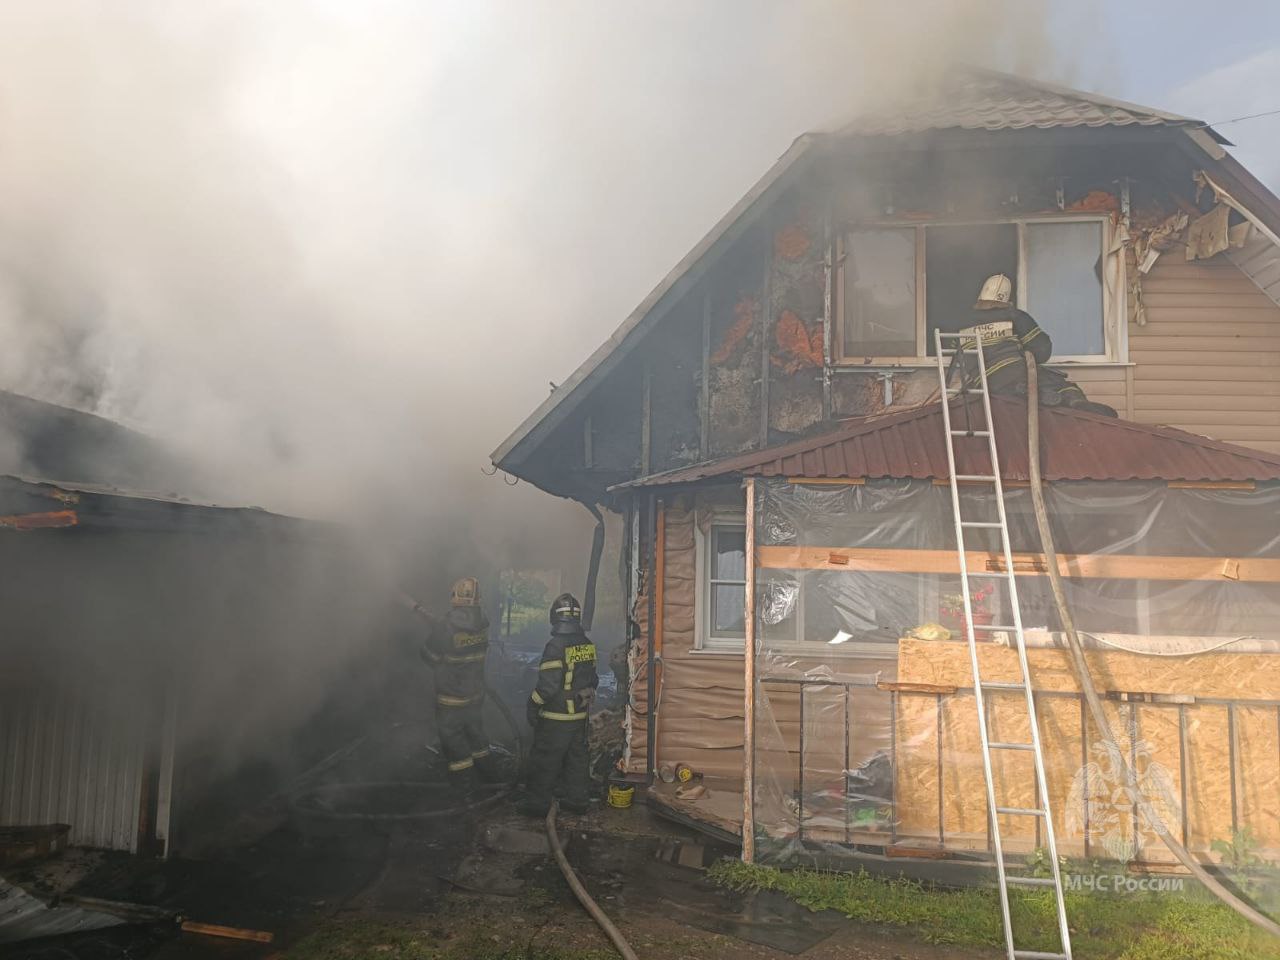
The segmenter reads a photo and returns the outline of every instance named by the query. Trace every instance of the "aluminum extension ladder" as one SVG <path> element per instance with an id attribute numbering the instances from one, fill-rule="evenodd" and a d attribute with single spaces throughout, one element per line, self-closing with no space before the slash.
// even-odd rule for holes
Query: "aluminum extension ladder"
<path id="1" fill-rule="evenodd" d="M 1011 550 L 981 335 L 951 334 L 934 331 L 950 479 L 950 487 L 961 578 L 961 586 L 981 744 L 989 820 L 1008 960 L 1072 960 L 1060 869 L 1034 698 L 1030 678 Z M 1014 942 L 1009 897 L 1009 886 L 1053 888 L 1062 953 L 1018 949 Z M 1052 875 L 1048 878 L 1007 875 L 999 823 L 1000 815 L 1029 816 L 1042 821 Z M 1001 804 L 996 793 L 991 756 L 992 750 L 1032 752 L 1039 805 L 1028 809 Z M 986 694 L 991 691 L 1022 691 L 1032 739 L 1027 743 L 991 741 L 987 723 Z M 983 681 L 981 673 L 975 632 L 1009 631 L 1015 636 L 1022 681 L 1016 683 Z M 975 624 L 973 618 L 971 581 L 979 578 L 1005 581 L 1012 624 Z M 999 530 L 1004 563 L 1003 572 L 969 572 L 966 551 L 966 530 Z M 998 520 L 965 519 L 962 515 L 959 488 L 961 482 L 994 486 Z M 986 438 L 991 466 L 990 474 L 956 475 L 956 438 Z M 956 396 L 961 397 L 965 421 L 962 430 L 953 426 L 950 402 Z M 960 372 L 958 388 L 949 388 L 950 357 Z M 981 422 L 971 409 L 970 396 L 981 397 Z M 976 385 L 970 383 L 971 370 L 965 364 L 969 356 L 976 360 Z M 944 342 L 955 346 L 944 350 Z"/>

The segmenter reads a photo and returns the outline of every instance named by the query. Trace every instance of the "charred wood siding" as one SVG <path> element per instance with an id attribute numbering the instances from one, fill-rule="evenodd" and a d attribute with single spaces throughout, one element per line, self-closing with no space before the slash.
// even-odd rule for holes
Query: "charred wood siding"
<path id="1" fill-rule="evenodd" d="M 768 443 L 784 442 L 805 432 L 823 419 L 823 390 L 825 315 L 824 305 L 826 246 L 821 205 L 811 204 L 798 205 L 791 217 L 774 231 L 770 251 L 769 311 L 767 341 L 769 380 Z"/>
<path id="2" fill-rule="evenodd" d="M 698 461 L 700 442 L 700 399 L 702 324 L 700 297 L 690 297 L 664 324 L 651 349 L 643 359 L 647 365 L 650 378 L 650 471 L 655 472 L 689 464 Z"/>

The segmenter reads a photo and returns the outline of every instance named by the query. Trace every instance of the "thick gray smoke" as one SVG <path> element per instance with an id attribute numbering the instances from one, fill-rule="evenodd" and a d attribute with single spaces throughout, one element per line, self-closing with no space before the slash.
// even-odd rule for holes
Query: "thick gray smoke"
<path id="1" fill-rule="evenodd" d="M 1043 4 L 1022 2 L 595 3 L 138 3 L 5 4 L 0 15 L 0 386 L 80 407 L 135 425 L 198 456 L 224 495 L 294 512 L 344 513 L 363 498 L 395 498 L 402 515 L 456 512 L 460 501 L 547 505 L 479 476 L 487 452 L 588 353 L 796 135 L 896 93 L 929 85 L 952 58 L 1053 71 Z"/>
<path id="2" fill-rule="evenodd" d="M 801 132 L 844 119 L 862 107 L 938 87 L 946 64 L 957 59 L 1054 76 L 1062 71 L 1048 40 L 1047 3 L 1024 0 L 602 2 L 204 2 L 55 0 L 0 7 L 0 387 L 121 419 L 192 456 L 215 497 L 351 522 L 401 561 L 393 579 L 435 589 L 473 567 L 584 567 L 591 523 L 584 509 L 480 473 L 490 450 L 588 354 Z M 371 653 L 355 670 L 342 666 L 351 651 L 388 650 L 386 638 L 354 625 L 340 643 L 321 645 L 317 614 L 293 563 L 277 558 L 281 584 L 265 584 L 280 609 L 253 614 L 253 635 L 228 611 L 192 636 L 162 636 L 162 650 L 191 650 L 187 672 L 204 686 L 188 708 L 204 730 L 218 730 L 226 751 L 273 748 L 257 730 L 306 716 L 330 690 L 393 670 Z M 74 583 L 95 593 L 72 628 L 95 634 L 95 662 L 124 662 L 114 645 L 137 639 L 126 626 L 108 636 L 94 610 L 139 613 L 89 567 Z M 169 598 L 176 619 L 209 606 L 209 559 L 184 591 Z M 230 546 L 216 569 L 237 572 L 241 556 Z M 91 663 L 71 645 L 57 665 Z"/>

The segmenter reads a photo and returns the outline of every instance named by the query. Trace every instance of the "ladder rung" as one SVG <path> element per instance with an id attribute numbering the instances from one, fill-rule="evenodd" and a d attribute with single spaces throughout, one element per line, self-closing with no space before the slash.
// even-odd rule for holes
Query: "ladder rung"
<path id="1" fill-rule="evenodd" d="M 991 475 L 956 475 L 954 479 L 960 482 L 980 482 L 995 483 L 997 478 Z"/>
<path id="2" fill-rule="evenodd" d="M 1053 879 L 1049 878 L 1034 877 L 1012 876 L 1006 875 L 1006 883 L 1011 884 L 1027 886 L 1044 887 L 1054 887 L 1055 883 Z"/>
<path id="3" fill-rule="evenodd" d="M 1001 529 L 1003 525 L 997 521 L 961 521 L 961 527 L 972 528 Z"/>
<path id="4" fill-rule="evenodd" d="M 982 624 L 974 623 L 972 627 L 976 630 L 991 631 L 1017 631 L 1016 627 L 1012 625 L 990 624 Z"/>
<path id="5" fill-rule="evenodd" d="M 1014 960 L 1071 960 L 1066 953 L 1036 951 L 1020 950 L 1014 949 L 1013 954 Z"/>
<path id="6" fill-rule="evenodd" d="M 1010 573 L 1003 571 L 997 572 L 981 571 L 975 572 L 967 572 L 967 577 L 972 578 L 1001 579 L 1007 579 Z"/>
<path id="7" fill-rule="evenodd" d="M 991 741 L 988 745 L 990 748 L 1001 749 L 1029 751 L 1034 751 L 1034 745 L 1029 743 L 999 742 Z"/>
<path id="8" fill-rule="evenodd" d="M 996 807 L 997 814 L 1006 815 L 1020 815 L 1044 817 L 1046 812 L 1042 809 L 1034 808 L 1006 807 Z"/>
<path id="9" fill-rule="evenodd" d="M 981 685 L 983 689 L 1014 690 L 1021 691 L 1025 691 L 1025 685 L 1021 683 L 987 681 L 983 681 Z"/>
<path id="10" fill-rule="evenodd" d="M 978 437 L 983 438 L 991 436 L 990 431 L 982 430 L 950 430 L 951 435 L 955 437 Z"/>

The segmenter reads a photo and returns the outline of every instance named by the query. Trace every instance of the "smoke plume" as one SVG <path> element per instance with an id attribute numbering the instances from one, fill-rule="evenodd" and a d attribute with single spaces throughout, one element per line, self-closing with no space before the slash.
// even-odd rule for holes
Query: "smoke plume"
<path id="1" fill-rule="evenodd" d="M 368 500 L 395 500 L 401 515 L 457 515 L 458 507 L 542 503 L 479 475 L 486 453 L 590 351 L 798 133 L 935 82 L 952 59 L 1053 72 L 1045 4 L 1017 2 L 592 3 L 308 3 L 117 4 L 68 1 L 0 9 L 0 362 L 0 386 L 117 418 L 170 442 L 198 459 L 223 495 L 285 510 L 334 515 Z"/>

